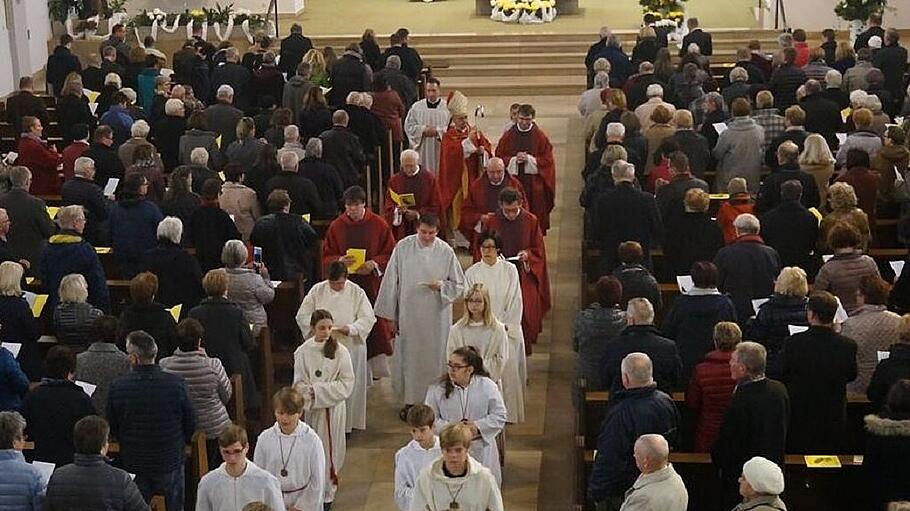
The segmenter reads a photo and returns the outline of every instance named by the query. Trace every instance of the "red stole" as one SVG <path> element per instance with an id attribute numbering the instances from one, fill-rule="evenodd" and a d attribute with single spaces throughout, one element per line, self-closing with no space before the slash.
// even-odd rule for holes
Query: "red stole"
<path id="1" fill-rule="evenodd" d="M 524 187 L 516 177 L 506 173 L 502 182 L 498 185 L 493 185 L 486 174 L 482 175 L 471 183 L 468 196 L 462 206 L 459 229 L 473 245 L 476 233 L 474 229 L 483 214 L 494 213 L 499 209 L 498 200 L 499 194 L 505 187 L 510 187 L 519 191 L 524 198 L 525 194 Z"/>

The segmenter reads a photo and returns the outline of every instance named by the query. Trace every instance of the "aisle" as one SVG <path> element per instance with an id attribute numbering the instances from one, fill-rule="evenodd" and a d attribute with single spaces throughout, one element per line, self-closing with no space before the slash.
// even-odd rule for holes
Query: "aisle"
<path id="1" fill-rule="evenodd" d="M 526 423 L 507 427 L 503 491 L 506 509 L 510 511 L 557 510 L 570 509 L 574 492 L 573 437 L 573 417 L 570 388 L 574 372 L 574 359 L 571 349 L 571 324 L 578 307 L 578 281 L 580 274 L 580 259 L 581 215 L 578 200 L 581 184 L 580 176 L 582 143 L 578 141 L 581 125 L 575 106 L 577 97 L 549 96 L 534 102 L 540 125 L 550 136 L 556 150 L 558 195 L 550 232 L 546 239 L 554 309 L 546 319 L 543 332 L 529 362 L 530 384 L 526 392 Z M 340 476 L 340 488 L 333 508 L 337 511 L 394 511 L 394 453 L 410 439 L 407 426 L 398 419 L 390 381 L 386 380 L 370 388 L 368 396 L 368 431 L 353 433 L 348 442 L 347 459 Z M 489 98 L 471 97 L 471 104 L 484 104 L 489 116 L 484 128 L 491 139 L 498 137 L 507 118 L 509 103 L 530 101 L 534 98 Z M 471 262 L 463 258 L 466 268 Z"/>

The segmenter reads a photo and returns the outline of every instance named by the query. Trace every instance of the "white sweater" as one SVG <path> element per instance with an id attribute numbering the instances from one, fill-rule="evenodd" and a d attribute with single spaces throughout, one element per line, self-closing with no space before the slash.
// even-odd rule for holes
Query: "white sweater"
<path id="1" fill-rule="evenodd" d="M 253 502 L 263 502 L 275 510 L 285 510 L 279 483 L 274 476 L 257 466 L 251 461 L 247 461 L 246 470 L 238 477 L 232 477 L 226 471 L 224 463 L 217 469 L 205 475 L 201 480 L 198 487 L 196 511 L 241 511 L 246 504 Z"/>

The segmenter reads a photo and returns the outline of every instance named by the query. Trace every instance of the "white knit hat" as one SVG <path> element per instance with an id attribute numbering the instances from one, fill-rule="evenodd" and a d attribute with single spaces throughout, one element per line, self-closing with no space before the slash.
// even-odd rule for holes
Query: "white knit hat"
<path id="1" fill-rule="evenodd" d="M 882 47 L 882 39 L 880 36 L 874 35 L 869 38 L 868 42 L 868 46 L 873 49 L 878 49 Z"/>
<path id="2" fill-rule="evenodd" d="M 779 466 L 775 463 L 763 457 L 754 457 L 743 465 L 743 476 L 752 488 L 758 493 L 770 495 L 780 495 L 784 490 L 785 484 L 783 474 Z"/>

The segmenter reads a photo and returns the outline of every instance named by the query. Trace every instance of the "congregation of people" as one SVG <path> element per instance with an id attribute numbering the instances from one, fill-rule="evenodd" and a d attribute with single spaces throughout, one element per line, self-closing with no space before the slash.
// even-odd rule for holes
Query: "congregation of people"
<path id="1" fill-rule="evenodd" d="M 618 36 L 605 27 L 585 58 L 590 83 L 577 104 L 584 123 L 586 161 L 581 205 L 585 210 L 585 263 L 592 302 L 576 316 L 573 338 L 581 391 L 609 391 L 608 409 L 599 430 L 585 432 L 597 442 L 587 487 L 587 500 L 599 510 L 686 510 L 698 482 L 682 479 L 669 461 L 674 451 L 709 455 L 724 510 L 785 510 L 786 456 L 852 454 L 848 445 L 848 400 L 869 401 L 861 448 L 862 483 L 845 491 L 844 510 L 857 498 L 859 509 L 894 509 L 887 504 L 910 501 L 910 473 L 901 460 L 910 450 L 910 318 L 906 250 L 882 258 L 875 250 L 904 248 L 910 232 L 906 178 L 910 156 L 910 88 L 907 83 L 908 56 L 896 29 L 884 27 L 878 14 L 855 42 L 839 41 L 834 30 L 823 31 L 821 41 L 810 41 L 802 28 L 780 33 L 778 48 L 763 50 L 758 40 L 738 50 L 733 67 L 712 67 L 712 36 L 688 17 L 688 34 L 679 43 L 679 64 L 673 64 L 665 27 L 648 14 L 629 54 Z M 681 411 L 694 416 L 694 432 L 684 426 Z M 896 224 L 896 235 L 878 227 Z"/>

